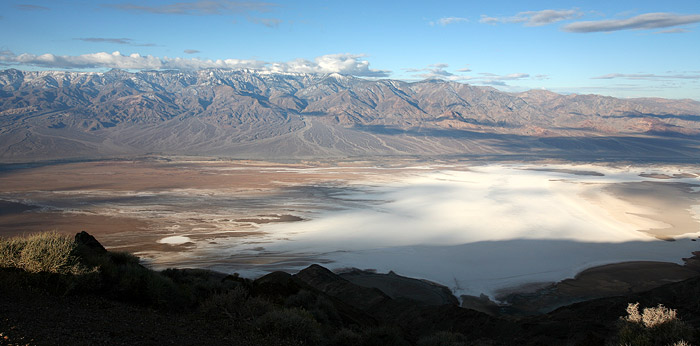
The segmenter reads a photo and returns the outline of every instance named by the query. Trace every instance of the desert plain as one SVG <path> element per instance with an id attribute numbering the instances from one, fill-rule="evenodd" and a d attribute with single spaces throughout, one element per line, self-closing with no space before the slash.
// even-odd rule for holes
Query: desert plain
<path id="1" fill-rule="evenodd" d="M 450 289 L 456 296 L 473 297 L 484 296 L 501 303 L 517 301 L 550 286 L 566 297 L 597 296 L 679 280 L 698 274 L 681 264 L 699 250 L 700 220 L 700 165 L 540 162 L 463 162 L 455 160 L 301 161 L 290 163 L 174 157 L 151 157 L 139 159 L 74 162 L 32 166 L 5 165 L 0 172 L 0 233 L 2 237 L 52 230 L 70 234 L 86 230 L 111 250 L 132 252 L 141 257 L 144 264 L 153 268 L 205 268 L 252 278 L 277 270 L 294 272 L 316 262 L 340 272 L 356 268 L 373 273 L 394 273 L 437 283 Z M 552 304 L 559 305 L 576 299 L 563 298 Z"/>

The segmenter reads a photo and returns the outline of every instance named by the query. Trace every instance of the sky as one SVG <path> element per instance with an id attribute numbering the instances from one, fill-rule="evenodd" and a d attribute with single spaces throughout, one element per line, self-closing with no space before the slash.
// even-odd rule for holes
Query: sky
<path id="1" fill-rule="evenodd" d="M 495 87 L 503 91 L 516 92 L 532 89 L 545 89 L 560 93 L 599 94 L 617 97 L 657 97 L 700 100 L 700 0 L 636 1 L 402 1 L 282 1 L 258 2 L 215 0 L 160 0 L 146 1 L 124 0 L 1 0 L 0 5 L 0 69 L 98 71 L 120 68 L 129 70 L 156 69 L 244 68 L 276 72 L 336 72 L 366 78 L 387 78 L 411 81 L 434 78 Z"/>

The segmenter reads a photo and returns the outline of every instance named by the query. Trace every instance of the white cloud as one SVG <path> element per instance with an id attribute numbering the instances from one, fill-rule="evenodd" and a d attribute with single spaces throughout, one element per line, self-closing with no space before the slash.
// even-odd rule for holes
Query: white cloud
<path id="1" fill-rule="evenodd" d="M 404 69 L 408 72 L 414 74 L 414 76 L 424 79 L 439 79 L 458 80 L 461 76 L 456 75 L 446 70 L 450 65 L 443 63 L 438 63 L 436 64 L 428 65 L 427 67 L 418 69 L 412 68 Z"/>
<path id="2" fill-rule="evenodd" d="M 183 52 L 187 54 L 193 54 L 200 53 L 200 51 L 195 49 L 185 49 Z"/>
<path id="3" fill-rule="evenodd" d="M 313 73 L 338 73 L 370 77 L 385 77 L 389 75 L 390 71 L 370 69 L 369 64 L 366 60 L 359 60 L 365 56 L 347 53 L 326 55 L 315 58 L 313 62 L 305 59 L 297 59 L 289 62 L 279 63 L 271 63 L 265 67 L 272 72 L 290 72 Z"/>
<path id="4" fill-rule="evenodd" d="M 38 11 L 49 10 L 49 8 L 44 6 L 37 5 L 31 4 L 20 4 L 13 6 L 16 8 L 21 10 L 30 11 Z"/>
<path id="5" fill-rule="evenodd" d="M 260 24 L 270 28 L 277 28 L 283 21 L 279 19 L 273 18 L 249 18 L 249 21 L 256 24 Z"/>
<path id="6" fill-rule="evenodd" d="M 502 22 L 504 21 L 500 18 L 487 16 L 488 15 L 481 15 L 481 19 L 479 21 L 480 23 L 487 24 L 497 24 Z"/>
<path id="7" fill-rule="evenodd" d="M 524 23 L 525 26 L 541 26 L 569 19 L 575 18 L 580 16 L 581 12 L 576 9 L 564 10 L 556 10 L 546 9 L 548 10 L 522 12 L 510 17 L 492 17 L 485 15 L 481 15 L 480 23 L 488 24 L 509 23 Z"/>
<path id="8" fill-rule="evenodd" d="M 507 86 L 507 81 L 519 80 L 526 79 L 531 79 L 530 75 L 526 73 L 513 73 L 505 75 L 501 75 L 490 73 L 479 73 L 480 77 L 475 77 L 471 80 L 480 84 L 490 85 L 497 86 Z M 543 75 L 538 75 L 536 79 L 541 79 Z"/>
<path id="9" fill-rule="evenodd" d="M 445 26 L 451 24 L 462 22 L 466 22 L 470 21 L 466 18 L 458 17 L 444 17 L 439 19 L 438 18 L 437 23 L 438 25 Z M 434 22 L 430 22 L 431 26 L 437 24 Z"/>
<path id="10" fill-rule="evenodd" d="M 139 12 L 157 14 L 197 15 L 217 15 L 229 13 L 240 13 L 253 11 L 262 12 L 267 12 L 278 5 L 274 4 L 261 2 L 243 2 L 219 0 L 220 1 L 208 0 L 199 0 L 187 2 L 178 2 L 169 4 L 150 6 L 139 3 L 126 3 L 106 5 L 103 6 L 133 12 Z"/>
<path id="11" fill-rule="evenodd" d="M 571 10 L 553 10 L 533 11 L 520 13 L 519 15 L 523 15 L 526 19 L 527 17 L 526 24 L 528 26 L 540 26 L 549 24 L 569 19 L 580 16 L 579 10 Z"/>
<path id="12" fill-rule="evenodd" d="M 106 43 L 119 44 L 135 46 L 145 46 L 149 47 L 152 46 L 157 46 L 153 43 L 148 43 L 140 44 L 134 43 L 132 39 L 128 38 L 110 38 L 90 37 L 85 38 L 74 38 L 76 40 L 93 43 Z"/>
<path id="13" fill-rule="evenodd" d="M 504 75 L 500 75 L 492 73 L 478 73 L 478 75 L 468 75 L 463 73 L 473 72 L 468 68 L 464 68 L 456 70 L 459 74 L 448 71 L 449 64 L 439 63 L 430 65 L 424 68 L 408 68 L 404 70 L 416 77 L 423 79 L 440 79 L 452 81 L 464 81 L 475 84 L 502 86 L 509 86 L 506 82 L 511 81 L 527 79 L 535 79 L 539 80 L 548 78 L 546 75 L 537 75 L 533 77 L 526 73 L 513 73 Z"/>
<path id="14" fill-rule="evenodd" d="M 662 30 L 655 33 L 667 34 L 680 33 L 685 33 L 690 32 L 690 30 L 683 28 L 674 28 L 672 29 Z"/>
<path id="15" fill-rule="evenodd" d="M 47 68 L 70 69 L 112 68 L 131 69 L 202 69 L 211 68 L 234 69 L 252 69 L 262 71 L 280 72 L 321 73 L 337 73 L 369 77 L 385 77 L 389 75 L 390 71 L 370 69 L 367 61 L 362 59 L 365 55 L 347 54 L 335 54 L 320 56 L 311 61 L 303 59 L 298 59 L 288 62 L 276 62 L 272 63 L 255 60 L 228 59 L 210 60 L 162 57 L 146 56 L 135 54 L 125 55 L 117 51 L 110 53 L 103 52 L 74 56 L 62 56 L 50 54 L 37 55 L 25 54 L 16 55 L 9 51 L 1 51 L 0 56 L 0 64 L 7 65 L 23 65 Z"/>
<path id="16" fill-rule="evenodd" d="M 607 32 L 623 30 L 644 29 L 655 29 L 671 27 L 688 24 L 696 23 L 700 22 L 700 14 L 684 15 L 680 15 L 672 13 L 648 13 L 625 19 L 618 19 L 594 21 L 584 21 L 572 23 L 564 26 L 562 30 L 569 32 L 580 33 L 603 32 Z"/>
<path id="17" fill-rule="evenodd" d="M 613 73 L 601 76 L 595 77 L 590 78 L 593 79 L 616 79 L 618 78 L 634 80 L 662 80 L 685 79 L 700 79 L 700 74 L 682 74 L 668 75 L 646 74 L 631 74 Z"/>

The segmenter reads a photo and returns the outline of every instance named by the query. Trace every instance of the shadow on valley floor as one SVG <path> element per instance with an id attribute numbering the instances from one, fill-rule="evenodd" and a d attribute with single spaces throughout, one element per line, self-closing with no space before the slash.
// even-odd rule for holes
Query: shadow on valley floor
<path id="1" fill-rule="evenodd" d="M 354 126 L 354 129 L 378 135 L 395 136 L 431 137 L 455 140 L 485 141 L 485 145 L 509 154 L 505 156 L 521 157 L 534 156 L 542 158 L 558 158 L 577 161 L 585 160 L 602 161 L 607 160 L 618 160 L 648 162 L 696 162 L 700 157 L 700 136 L 677 135 L 665 133 L 644 135 L 593 137 L 567 137 L 563 136 L 543 137 L 509 134 L 487 133 L 467 130 L 453 129 L 421 128 L 412 128 L 404 129 L 391 126 L 379 125 Z"/>
<path id="2" fill-rule="evenodd" d="M 625 113 L 622 115 L 617 115 L 599 116 L 605 118 L 619 118 L 623 117 L 628 118 L 646 118 L 671 119 L 685 120 L 687 121 L 700 122 L 700 115 L 684 114 L 677 115 L 673 114 L 664 114 L 642 113 Z"/>

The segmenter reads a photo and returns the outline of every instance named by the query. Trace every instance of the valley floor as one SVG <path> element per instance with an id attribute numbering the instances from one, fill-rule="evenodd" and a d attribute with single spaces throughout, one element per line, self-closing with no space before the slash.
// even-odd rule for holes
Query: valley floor
<path id="1" fill-rule="evenodd" d="M 425 279 L 444 285 L 458 297 L 487 295 L 491 300 L 520 305 L 523 311 L 538 312 L 579 300 L 644 289 L 697 275 L 695 269 L 682 266 L 683 260 L 699 249 L 700 167 L 693 165 L 576 164 L 557 162 L 526 163 L 487 163 L 403 160 L 276 163 L 252 161 L 230 161 L 178 158 L 152 158 L 144 159 L 68 163 L 0 172 L 0 237 L 50 230 L 72 234 L 87 229 L 110 249 L 137 253 L 152 268 L 182 267 L 205 268 L 254 278 L 275 270 L 296 271 L 317 262 L 337 271 L 358 268 Z M 599 288 L 595 292 L 580 287 Z"/>

